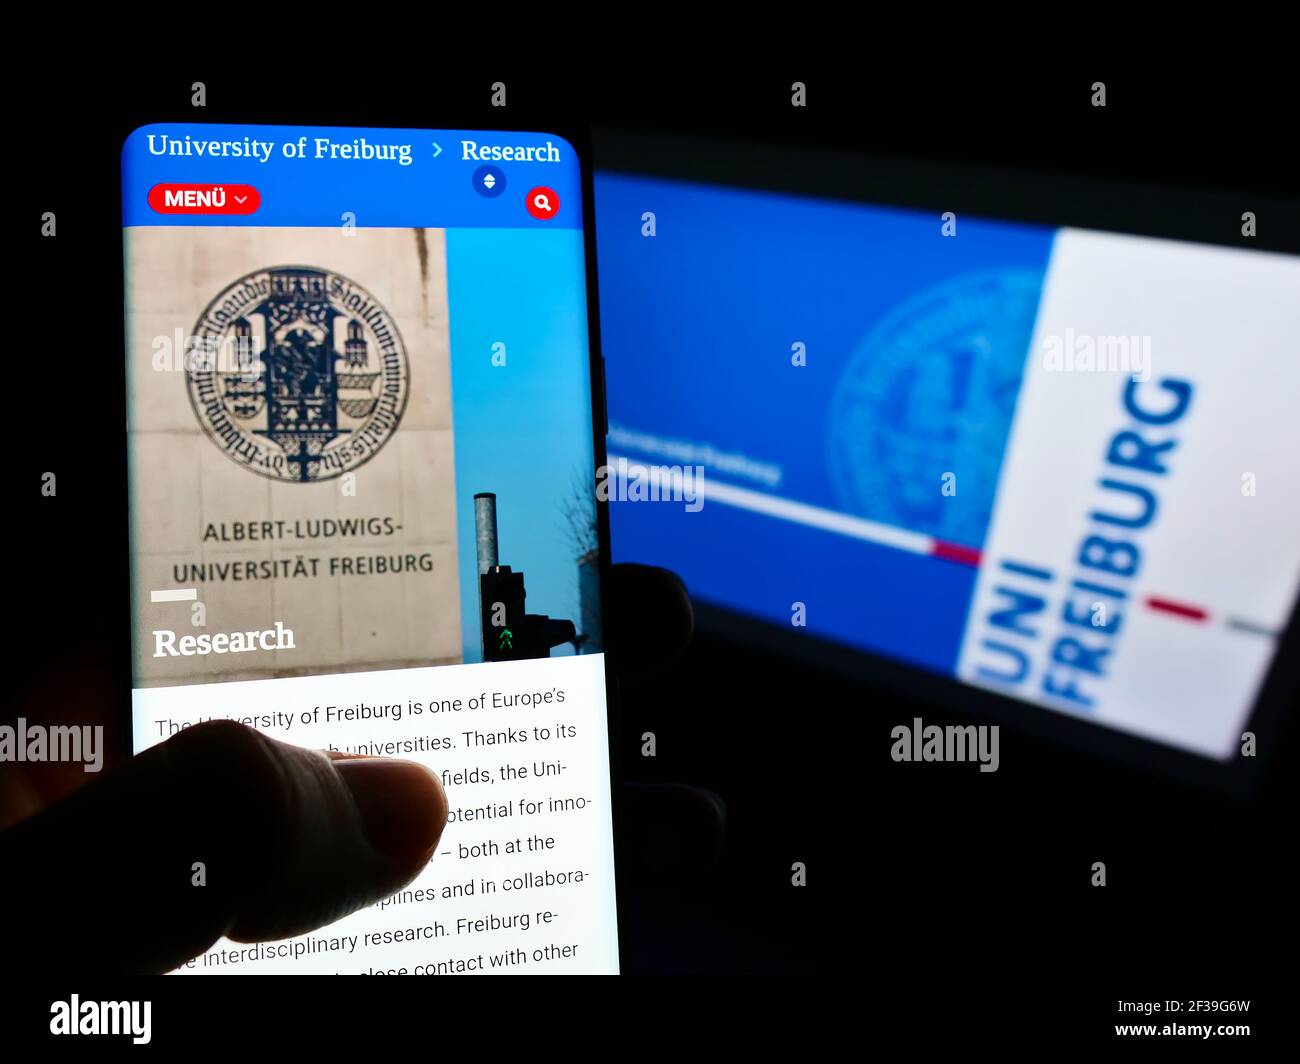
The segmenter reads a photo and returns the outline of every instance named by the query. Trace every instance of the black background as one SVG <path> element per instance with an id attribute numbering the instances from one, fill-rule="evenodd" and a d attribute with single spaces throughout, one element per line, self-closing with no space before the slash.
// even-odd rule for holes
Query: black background
<path id="1" fill-rule="evenodd" d="M 716 791 L 728 805 L 725 851 L 688 872 L 629 883 L 627 971 L 832 974 L 863 980 L 862 1007 L 888 993 L 936 1022 L 977 1001 L 1014 1018 L 1062 1010 L 1070 1039 L 1106 1030 L 1118 999 L 1253 998 L 1257 1030 L 1286 1022 L 1269 973 L 1292 962 L 1296 727 L 1289 715 L 1251 793 L 1238 796 L 1003 727 L 1000 771 L 983 776 L 971 765 L 894 765 L 889 728 L 920 714 L 929 723 L 963 723 L 966 718 L 791 660 L 705 626 L 683 657 L 624 691 L 624 756 L 637 779 L 689 783 Z M 522 129 L 580 125 L 762 142 L 799 165 L 805 148 L 868 152 L 952 165 L 955 187 L 964 164 L 1118 180 L 1146 189 L 1215 190 L 1249 211 L 1253 197 L 1268 197 L 1276 213 L 1261 217 L 1258 246 L 1296 249 L 1295 87 L 1271 62 L 1157 64 L 1118 54 L 1063 68 L 1046 59 L 1024 73 L 991 58 L 956 62 L 941 50 L 927 60 L 882 66 L 883 43 L 862 63 L 784 60 L 725 69 L 710 60 L 568 64 L 565 72 L 464 58 L 453 67 L 410 63 L 368 79 L 337 76 L 312 81 L 272 68 L 248 77 L 229 61 L 98 71 L 54 65 L 29 83 L 23 159 L 7 167 L 20 184 L 20 269 L 33 290 L 11 310 L 8 455 L 15 488 L 5 509 L 6 558 L 14 588 L 5 620 L 19 699 L 57 673 L 76 683 L 129 691 L 118 161 L 123 116 L 162 120 L 288 122 L 436 127 L 510 124 Z M 488 105 L 493 81 L 507 82 L 509 119 Z M 58 470 L 58 498 L 41 499 L 35 487 L 45 470 Z M 647 729 L 659 739 L 656 760 L 634 756 Z M 57 211 L 58 238 L 39 237 L 39 214 Z M 808 84 L 808 107 L 790 108 L 790 83 Z M 192 82 L 206 83 L 208 108 L 189 108 Z M 806 862 L 808 886 L 791 887 L 791 862 Z M 1092 862 L 1106 862 L 1108 886 L 1090 887 Z M 1107 107 L 1089 105 L 1094 80 L 1107 83 Z"/>

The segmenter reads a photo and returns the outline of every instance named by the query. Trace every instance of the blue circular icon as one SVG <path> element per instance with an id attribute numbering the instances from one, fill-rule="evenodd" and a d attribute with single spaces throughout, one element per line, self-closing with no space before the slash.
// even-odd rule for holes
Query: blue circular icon
<path id="1" fill-rule="evenodd" d="M 472 184 L 474 188 L 480 195 L 490 198 L 499 197 L 504 191 L 507 185 L 505 174 L 500 168 L 490 165 L 485 165 L 476 169 L 472 176 Z"/>

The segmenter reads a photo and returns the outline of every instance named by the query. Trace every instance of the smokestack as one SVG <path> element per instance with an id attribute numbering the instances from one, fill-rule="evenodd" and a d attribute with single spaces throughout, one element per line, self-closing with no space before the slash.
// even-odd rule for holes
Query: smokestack
<path id="1" fill-rule="evenodd" d="M 477 562 L 479 576 L 498 566 L 498 550 L 496 504 L 496 497 L 494 493 L 486 492 L 475 494 L 474 499 Z"/>

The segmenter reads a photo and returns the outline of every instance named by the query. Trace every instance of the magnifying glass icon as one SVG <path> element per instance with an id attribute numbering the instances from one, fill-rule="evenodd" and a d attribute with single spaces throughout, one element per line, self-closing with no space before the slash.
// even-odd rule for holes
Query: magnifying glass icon
<path id="1" fill-rule="evenodd" d="M 529 212 L 534 218 L 545 220 L 554 217 L 559 207 L 559 198 L 553 190 L 545 187 L 538 187 L 531 190 L 527 195 L 526 205 Z"/>

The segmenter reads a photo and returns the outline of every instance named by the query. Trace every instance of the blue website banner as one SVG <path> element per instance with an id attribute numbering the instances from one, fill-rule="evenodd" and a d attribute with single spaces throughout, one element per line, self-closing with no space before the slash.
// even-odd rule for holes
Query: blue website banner
<path id="1" fill-rule="evenodd" d="M 580 167 L 573 147 L 560 136 L 535 133 L 231 125 L 157 124 L 134 130 L 123 147 L 124 219 L 125 226 L 207 225 L 218 226 L 319 226 L 469 228 L 582 228 Z M 179 214 L 178 185 L 199 196 L 216 187 L 245 186 L 217 209 L 205 200 Z M 537 195 L 547 193 L 548 211 L 529 210 Z"/>
<path id="2" fill-rule="evenodd" d="M 700 598 L 789 625 L 794 601 L 806 602 L 809 632 L 950 673 L 954 671 L 975 577 L 974 561 L 984 541 L 1054 235 L 1049 228 L 960 219 L 960 240 L 947 236 L 941 216 L 600 172 L 596 182 L 603 344 L 607 365 L 611 457 L 703 465 L 707 482 L 731 500 L 691 515 L 673 507 L 614 504 L 614 554 L 676 568 Z M 952 492 L 942 490 L 945 473 L 955 478 Z"/>

